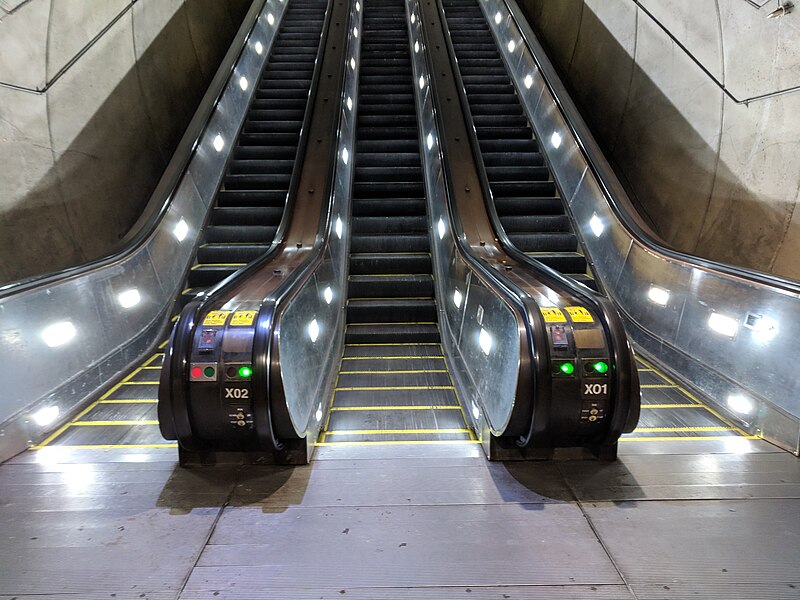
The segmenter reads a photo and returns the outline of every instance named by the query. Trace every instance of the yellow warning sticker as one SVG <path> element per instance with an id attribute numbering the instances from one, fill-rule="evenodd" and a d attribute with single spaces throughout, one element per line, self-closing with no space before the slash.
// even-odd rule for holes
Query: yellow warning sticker
<path id="1" fill-rule="evenodd" d="M 540 307 L 540 310 L 544 318 L 545 322 L 550 323 L 566 323 L 566 318 L 564 314 L 560 309 L 556 308 L 546 308 Z"/>
<path id="2" fill-rule="evenodd" d="M 231 311 L 210 311 L 206 316 L 203 322 L 203 326 L 222 326 L 226 323 L 227 318 Z"/>
<path id="3" fill-rule="evenodd" d="M 230 325 L 233 326 L 248 326 L 252 325 L 256 315 L 258 311 L 250 310 L 244 311 L 238 311 L 233 314 Z"/>
<path id="4" fill-rule="evenodd" d="M 594 322 L 592 316 L 584 307 L 574 306 L 572 307 L 566 307 L 565 309 L 568 313 L 572 321 L 578 323 L 590 323 Z"/>

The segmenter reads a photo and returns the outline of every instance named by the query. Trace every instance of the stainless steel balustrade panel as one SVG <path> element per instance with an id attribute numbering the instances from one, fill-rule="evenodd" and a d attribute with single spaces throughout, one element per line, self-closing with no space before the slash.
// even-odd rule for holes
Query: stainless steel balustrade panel
<path id="1" fill-rule="evenodd" d="M 597 151 L 585 125 L 554 75 L 553 69 L 514 0 L 481 0 L 480 4 L 558 184 L 566 200 L 597 274 L 625 317 L 632 338 L 640 348 L 657 357 L 754 432 L 797 453 L 800 446 L 800 381 L 793 363 L 800 354 L 800 299 L 795 292 L 780 290 L 745 274 L 740 278 L 714 269 L 712 264 L 694 264 L 694 258 L 668 256 L 641 240 L 619 217 L 630 205 L 613 173 Z"/>
<path id="2" fill-rule="evenodd" d="M 163 335 L 172 303 L 180 289 L 194 253 L 196 240 L 224 172 L 225 164 L 279 27 L 287 2 L 280 0 L 265 1 L 234 65 L 222 66 L 232 71 L 218 104 L 197 141 L 187 170 L 167 201 L 168 206 L 153 233 L 138 248 L 99 268 L 0 297 L 0 380 L 3 390 L 0 401 L 0 461 L 43 439 L 44 435 L 134 361 Z M 249 84 L 242 87 L 243 76 Z M 269 13 L 274 23 L 269 25 Z"/>
<path id="3" fill-rule="evenodd" d="M 337 155 L 331 201 L 326 226 L 324 256 L 311 278 L 281 313 L 279 327 L 279 347 L 281 378 L 290 416 L 296 431 L 306 431 L 308 414 L 314 414 L 318 426 L 329 398 L 322 397 L 330 368 L 338 367 L 333 362 L 340 354 L 343 339 L 347 277 L 349 226 L 358 86 L 358 67 L 360 56 L 360 37 L 354 35 L 353 28 L 361 30 L 362 12 L 360 2 L 353 2 L 350 9 L 350 30 L 345 57 L 348 63 L 345 68 L 337 146 Z"/>
<path id="4" fill-rule="evenodd" d="M 407 0 L 406 7 L 410 25 L 410 44 L 416 51 L 412 53 L 412 61 L 419 123 L 431 240 L 437 306 L 443 343 L 451 368 L 467 375 L 470 389 L 462 390 L 462 403 L 479 432 L 483 429 L 479 424 L 485 420 L 492 432 L 502 433 L 515 405 L 520 353 L 520 337 L 513 309 L 471 273 L 456 247 L 455 230 L 448 211 L 448 199 L 428 68 L 425 58 L 424 43 L 418 0 Z"/>

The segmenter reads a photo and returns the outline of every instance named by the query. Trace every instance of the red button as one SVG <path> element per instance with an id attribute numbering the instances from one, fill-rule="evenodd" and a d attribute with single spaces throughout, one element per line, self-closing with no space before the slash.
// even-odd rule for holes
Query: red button
<path id="1" fill-rule="evenodd" d="M 198 366 L 192 367 L 191 374 L 192 379 L 198 379 L 202 377 L 202 368 Z"/>

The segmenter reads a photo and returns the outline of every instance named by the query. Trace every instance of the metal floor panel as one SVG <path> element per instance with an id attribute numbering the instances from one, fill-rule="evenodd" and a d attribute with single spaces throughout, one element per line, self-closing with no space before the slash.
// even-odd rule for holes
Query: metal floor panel
<path id="1" fill-rule="evenodd" d="M 418 589 L 410 588 L 323 588 L 319 589 L 273 588 L 267 589 L 247 586 L 233 591 L 220 592 L 213 577 L 204 580 L 198 577 L 191 579 L 181 598 L 183 600 L 329 600 L 345 598 L 352 600 L 396 600 L 400 598 L 411 600 L 427 600 L 434 598 L 445 600 L 492 600 L 503 599 L 526 600 L 569 600 L 586 597 L 598 600 L 619 600 L 632 598 L 624 586 L 618 585 L 519 586 L 495 586 L 443 587 L 437 586 Z"/>
<path id="2" fill-rule="evenodd" d="M 314 510 L 291 507 L 281 511 L 265 512 L 258 508 L 232 508 L 225 510 L 197 566 L 214 568 L 227 580 L 248 581 L 252 586 L 288 587 L 302 580 L 302 587 L 402 587 L 494 585 L 564 585 L 572 583 L 622 583 L 577 507 L 569 504 L 508 504 L 497 505 L 358 507 L 330 507 Z M 192 576 L 203 577 L 209 573 L 197 568 Z M 247 541 L 242 538 L 242 531 L 247 531 Z"/>
<path id="3" fill-rule="evenodd" d="M 681 501 L 661 501 L 614 503 L 595 503 L 584 505 L 587 515 L 629 583 L 633 585 L 650 585 L 693 584 L 704 588 L 710 596 L 717 585 L 729 588 L 738 584 L 788 584 L 797 581 L 800 562 L 800 504 L 797 499 L 753 500 Z"/>

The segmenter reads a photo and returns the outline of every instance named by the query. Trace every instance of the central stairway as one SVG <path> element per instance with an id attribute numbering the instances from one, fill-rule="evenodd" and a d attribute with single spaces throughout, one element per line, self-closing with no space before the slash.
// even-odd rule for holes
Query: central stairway
<path id="1" fill-rule="evenodd" d="M 337 380 L 329 418 L 320 441 L 323 445 L 348 444 L 390 444 L 461 443 L 475 441 L 464 419 L 442 351 L 438 328 L 425 200 L 404 0 L 373 0 L 364 7 L 353 196 L 345 350 Z"/>

